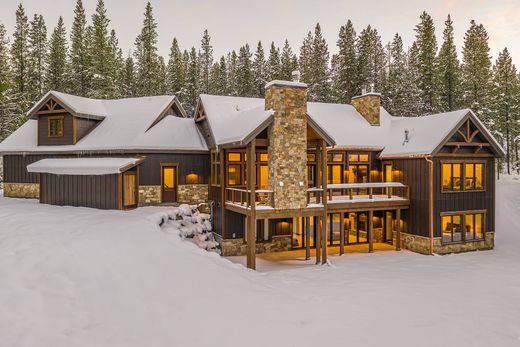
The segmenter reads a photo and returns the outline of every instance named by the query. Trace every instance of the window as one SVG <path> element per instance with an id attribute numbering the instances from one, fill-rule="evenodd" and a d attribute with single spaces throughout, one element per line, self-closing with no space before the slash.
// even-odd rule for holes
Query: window
<path id="1" fill-rule="evenodd" d="M 484 240 L 484 212 L 471 212 L 467 213 L 461 213 L 441 216 L 442 240 L 443 243 L 448 243 L 470 241 L 475 241 Z"/>
<path id="2" fill-rule="evenodd" d="M 63 135 L 63 123 L 64 117 L 62 116 L 52 116 L 48 117 L 48 137 L 62 137 Z"/>
<path id="3" fill-rule="evenodd" d="M 316 160 L 316 154 L 312 153 L 308 153 L 310 154 L 307 154 L 307 161 L 310 162 L 315 162 Z"/>
<path id="4" fill-rule="evenodd" d="M 167 189 L 175 188 L 175 169 L 171 167 L 167 167 L 169 168 L 164 168 L 163 173 L 163 187 Z"/>
<path id="5" fill-rule="evenodd" d="M 266 153 L 260 153 L 259 156 L 261 162 L 267 162 L 268 160 L 268 154 Z"/>
<path id="6" fill-rule="evenodd" d="M 342 163 L 343 161 L 343 154 L 339 153 L 335 153 L 331 154 L 328 154 L 328 156 L 327 158 L 328 162 L 337 162 Z"/>
<path id="7" fill-rule="evenodd" d="M 462 163 L 442 163 L 442 190 L 443 192 L 484 190 L 484 163 Z"/>
<path id="8" fill-rule="evenodd" d="M 349 162 L 369 162 L 369 154 L 361 154 L 358 153 L 354 154 L 350 154 L 348 155 L 349 159 Z"/>
<path id="9" fill-rule="evenodd" d="M 343 165 L 328 165 L 328 183 L 331 184 L 341 184 L 341 178 L 343 170 Z"/>
<path id="10" fill-rule="evenodd" d="M 241 185 L 242 181 L 241 179 L 242 175 L 242 169 L 241 171 L 242 166 L 239 164 L 229 164 L 228 167 L 228 185 L 230 186 L 234 186 Z"/>
<path id="11" fill-rule="evenodd" d="M 228 161 L 233 162 L 240 162 L 241 160 L 241 153 L 228 153 Z"/>
<path id="12" fill-rule="evenodd" d="M 214 186 L 220 186 L 220 164 L 221 166 L 220 159 L 220 153 L 216 151 L 212 151 L 211 154 L 211 184 Z"/>

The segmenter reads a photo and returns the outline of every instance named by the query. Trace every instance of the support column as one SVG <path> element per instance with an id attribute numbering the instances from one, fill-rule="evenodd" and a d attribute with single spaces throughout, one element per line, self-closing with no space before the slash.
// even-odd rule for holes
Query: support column
<path id="1" fill-rule="evenodd" d="M 396 212 L 396 250 L 399 251 L 401 250 L 401 209 L 397 209 Z"/>
<path id="2" fill-rule="evenodd" d="M 318 215 L 316 216 L 315 217 L 315 222 L 317 225 L 317 230 L 315 240 L 316 260 L 316 264 L 320 264 L 321 262 L 321 244 L 322 224 L 321 222 L 322 216 Z"/>
<path id="3" fill-rule="evenodd" d="M 310 225 L 310 217 L 305 217 L 305 236 L 306 254 L 305 259 L 308 260 L 310 259 L 310 232 L 311 234 Z"/>
<path id="4" fill-rule="evenodd" d="M 247 217 L 247 267 L 254 270 L 256 269 L 256 203 L 255 184 L 256 180 L 255 159 L 255 138 L 247 145 L 247 184 L 249 192 L 250 213 Z"/>
<path id="5" fill-rule="evenodd" d="M 343 255 L 344 253 L 345 237 L 344 218 L 344 214 L 342 211 L 340 214 L 340 255 Z"/>
<path id="6" fill-rule="evenodd" d="M 322 184 L 324 195 L 323 193 L 324 198 L 323 205 L 324 209 L 323 216 L 323 226 L 322 245 L 323 243 L 322 250 L 322 265 L 327 263 L 328 224 L 327 205 L 327 182 L 328 178 L 327 171 L 327 148 L 325 140 L 321 140 L 322 164 Z"/>
<path id="7" fill-rule="evenodd" d="M 369 253 L 372 253 L 373 251 L 373 212 L 371 209 L 368 214 L 368 229 L 369 247 Z"/>
<path id="8" fill-rule="evenodd" d="M 322 231 L 321 216 L 316 214 L 315 219 L 316 229 L 315 244 L 316 264 L 319 264 L 321 261 L 321 241 Z M 319 143 L 316 143 L 316 187 L 322 187 L 322 168 L 320 164 L 322 152 L 321 154 Z M 320 195 L 321 195 L 321 201 L 323 204 L 325 192 L 323 190 Z"/>

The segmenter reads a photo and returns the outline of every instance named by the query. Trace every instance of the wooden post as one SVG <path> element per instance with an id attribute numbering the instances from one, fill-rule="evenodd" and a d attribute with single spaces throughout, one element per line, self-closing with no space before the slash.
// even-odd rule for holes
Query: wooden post
<path id="1" fill-rule="evenodd" d="M 373 212 L 371 209 L 368 214 L 368 229 L 369 247 L 369 253 L 372 253 L 373 251 Z"/>
<path id="2" fill-rule="evenodd" d="M 247 218 L 247 267 L 251 269 L 256 269 L 256 217 L 255 188 L 256 177 L 255 176 L 256 172 L 255 167 L 255 138 L 247 145 L 247 183 L 249 190 L 251 204 L 250 207 L 250 213 Z"/>
<path id="3" fill-rule="evenodd" d="M 305 259 L 308 260 L 310 259 L 310 232 L 311 234 L 310 225 L 310 217 L 305 217 L 305 236 L 306 254 Z"/>
<path id="4" fill-rule="evenodd" d="M 319 264 L 321 261 L 321 238 L 322 228 L 321 219 L 323 218 L 319 215 L 315 217 L 315 222 L 317 225 L 317 230 L 315 239 L 316 259 L 316 264 Z"/>
<path id="5" fill-rule="evenodd" d="M 322 240 L 322 264 L 327 264 L 327 247 L 328 231 L 327 198 L 326 192 L 327 192 L 327 183 L 328 178 L 327 171 L 327 148 L 325 140 L 321 140 L 322 164 L 322 173 L 323 171 L 322 180 L 322 184 L 324 192 L 324 196 L 325 196 L 323 204 L 323 222 L 322 233 L 323 231 Z"/>
<path id="6" fill-rule="evenodd" d="M 344 253 L 345 237 L 344 218 L 344 212 L 341 212 L 340 215 L 340 255 L 343 255 Z"/>
<path id="7" fill-rule="evenodd" d="M 321 261 L 321 236 L 322 231 L 321 216 L 317 215 L 313 217 L 315 217 L 316 232 L 315 239 L 315 244 L 316 264 L 319 264 Z M 317 188 L 322 187 L 322 180 L 323 176 L 322 169 L 321 165 L 319 164 L 321 159 L 321 152 L 319 149 L 319 143 L 317 143 L 316 148 L 316 176 Z M 324 198 L 324 193 L 323 189 L 320 193 L 320 202 L 323 203 L 326 198 Z"/>
<path id="8" fill-rule="evenodd" d="M 396 250 L 399 251 L 401 250 L 401 210 L 397 208 L 396 213 Z"/>

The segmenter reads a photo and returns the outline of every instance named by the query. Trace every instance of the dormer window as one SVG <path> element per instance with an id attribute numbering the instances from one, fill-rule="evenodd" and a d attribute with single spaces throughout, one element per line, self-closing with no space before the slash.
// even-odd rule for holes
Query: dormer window
<path id="1" fill-rule="evenodd" d="M 62 116 L 49 116 L 48 119 L 48 137 L 62 137 L 63 135 L 63 125 L 64 117 Z"/>

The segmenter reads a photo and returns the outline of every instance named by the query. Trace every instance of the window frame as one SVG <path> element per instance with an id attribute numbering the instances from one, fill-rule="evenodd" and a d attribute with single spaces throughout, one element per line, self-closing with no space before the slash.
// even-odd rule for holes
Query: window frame
<path id="1" fill-rule="evenodd" d="M 466 211 L 459 211 L 441 212 L 439 221 L 441 238 L 441 244 L 444 245 L 458 244 L 462 243 L 481 242 L 487 240 L 487 230 L 486 226 L 487 220 L 487 210 L 468 210 Z M 452 217 L 455 216 L 459 216 L 461 219 L 461 241 L 445 241 L 443 237 L 442 222 L 442 217 Z M 481 230 L 483 237 L 480 239 L 466 239 L 466 215 L 473 215 L 474 230 L 476 227 L 475 221 L 478 214 L 482 215 L 481 222 Z M 472 233 L 476 235 L 476 230 Z"/>
<path id="2" fill-rule="evenodd" d="M 487 172 L 486 171 L 487 166 L 487 162 L 483 160 L 440 160 L 440 189 L 441 193 L 461 193 L 465 192 L 469 193 L 476 192 L 485 192 L 487 188 L 486 185 Z M 444 178 L 443 167 L 444 164 L 452 164 L 452 173 L 453 171 L 453 164 L 461 164 L 461 189 L 457 190 L 448 190 L 444 189 L 443 182 Z M 482 164 L 482 189 L 466 189 L 466 164 L 474 164 L 474 174 L 472 178 L 476 177 L 476 164 Z M 475 183 L 472 184 L 475 186 Z"/>
<path id="3" fill-rule="evenodd" d="M 64 136 L 64 116 L 48 116 L 47 119 L 47 134 L 49 138 L 60 138 Z M 51 135 L 51 125 L 52 121 L 59 121 L 60 125 L 60 130 L 59 134 L 55 135 Z"/>

